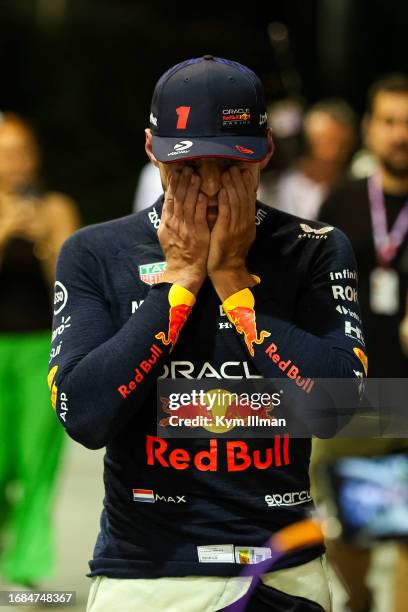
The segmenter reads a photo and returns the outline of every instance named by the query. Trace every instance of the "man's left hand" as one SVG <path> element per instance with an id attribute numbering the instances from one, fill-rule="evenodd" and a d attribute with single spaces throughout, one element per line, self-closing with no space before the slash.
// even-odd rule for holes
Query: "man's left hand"
<path id="1" fill-rule="evenodd" d="M 237 167 L 233 166 L 222 174 L 222 187 L 218 195 L 218 216 L 215 224 L 211 232 L 209 252 L 207 264 L 207 272 L 218 294 L 222 301 L 237 291 L 255 284 L 246 267 L 246 257 L 256 235 L 255 217 L 256 205 L 256 187 L 250 173 L 245 170 L 241 172 Z"/>

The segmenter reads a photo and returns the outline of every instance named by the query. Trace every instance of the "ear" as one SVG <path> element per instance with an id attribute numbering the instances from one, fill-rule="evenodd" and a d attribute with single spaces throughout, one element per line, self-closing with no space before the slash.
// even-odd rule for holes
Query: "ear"
<path id="1" fill-rule="evenodd" d="M 272 132 L 270 128 L 267 128 L 268 153 L 267 154 L 265 158 L 260 162 L 260 169 L 263 170 L 268 164 L 273 154 L 274 150 L 274 145 L 272 137 Z"/>
<path id="2" fill-rule="evenodd" d="M 146 128 L 145 131 L 146 138 L 145 141 L 145 150 L 148 157 L 150 161 L 154 166 L 158 167 L 158 162 L 153 153 L 152 146 L 152 141 L 151 132 L 150 128 Z"/>

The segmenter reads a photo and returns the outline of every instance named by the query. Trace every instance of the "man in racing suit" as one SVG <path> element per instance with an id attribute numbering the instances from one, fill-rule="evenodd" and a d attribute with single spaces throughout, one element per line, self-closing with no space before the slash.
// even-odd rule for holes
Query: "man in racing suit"
<path id="1" fill-rule="evenodd" d="M 279 378 L 291 381 L 303 394 L 315 377 L 353 377 L 367 368 L 361 331 L 348 325 L 347 308 L 358 313 L 355 261 L 348 241 L 338 229 L 315 222 L 309 223 L 255 201 L 261 168 L 267 165 L 273 149 L 260 81 L 253 72 L 240 64 L 208 55 L 174 66 L 156 83 L 146 140 L 146 154 L 160 171 L 164 194 L 146 211 L 82 229 L 64 243 L 57 267 L 54 328 L 70 316 L 70 326 L 54 339 L 48 383 L 58 419 L 72 438 L 90 449 L 106 448 L 104 463 L 105 496 L 99 535 L 90 565 L 92 581 L 87 612 L 144 610 L 186 612 L 221 610 L 240 599 L 248 589 L 251 578 L 240 576 L 243 563 L 263 563 L 269 559 L 268 537 L 308 516 L 313 506 L 309 491 L 310 440 L 271 434 L 263 438 L 200 437 L 199 428 L 194 439 L 165 438 L 158 435 L 156 412 L 157 378 L 211 378 L 219 388 L 223 379 Z M 285 556 L 263 575 L 247 609 L 313 611 L 330 610 L 330 598 L 322 561 L 323 545 L 317 544 Z"/>

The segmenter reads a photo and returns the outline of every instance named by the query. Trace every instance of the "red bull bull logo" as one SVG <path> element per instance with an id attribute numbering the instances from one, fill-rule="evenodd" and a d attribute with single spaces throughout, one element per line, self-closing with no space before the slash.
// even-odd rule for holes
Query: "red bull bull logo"
<path id="1" fill-rule="evenodd" d="M 256 325 L 256 319 L 255 312 L 252 308 L 242 307 L 238 307 L 227 312 L 228 317 L 235 327 L 238 333 L 243 334 L 244 336 L 245 343 L 251 356 L 254 356 L 254 350 L 253 345 L 255 344 L 260 345 L 264 340 L 264 339 L 270 336 L 270 332 L 262 330 L 258 336 Z"/>
<path id="2" fill-rule="evenodd" d="M 156 339 L 161 340 L 165 346 L 171 344 L 170 353 L 178 339 L 180 331 L 186 321 L 191 310 L 191 307 L 185 304 L 181 304 L 170 308 L 169 315 L 169 325 L 167 335 L 162 331 L 155 335 Z"/>
<path id="3" fill-rule="evenodd" d="M 252 293 L 248 288 L 238 292 L 229 298 L 224 302 L 223 306 L 228 318 L 235 327 L 238 333 L 243 334 L 246 346 L 251 356 L 254 356 L 254 344 L 258 345 L 263 343 L 264 339 L 270 336 L 270 332 L 263 330 L 258 334 L 256 324 L 256 317 L 254 307 L 255 301 Z"/>
<path id="4" fill-rule="evenodd" d="M 172 351 L 178 339 L 180 332 L 186 321 L 190 313 L 195 302 L 195 297 L 191 292 L 182 287 L 176 285 L 172 285 L 168 297 L 170 306 L 169 315 L 169 322 L 167 334 L 162 331 L 156 334 L 155 338 L 161 341 L 165 346 L 171 345 L 170 352 Z"/>

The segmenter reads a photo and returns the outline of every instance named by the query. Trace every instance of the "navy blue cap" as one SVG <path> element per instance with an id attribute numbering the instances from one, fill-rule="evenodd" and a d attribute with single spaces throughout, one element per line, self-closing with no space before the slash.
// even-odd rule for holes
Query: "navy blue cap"
<path id="1" fill-rule="evenodd" d="M 262 85 L 259 79 L 253 71 L 239 63 L 210 55 L 185 61 L 169 69 L 157 82 L 153 96 L 150 117 L 153 153 L 158 160 L 164 162 L 172 162 L 203 157 L 218 157 L 238 159 L 246 161 L 261 161 L 268 153 L 267 130 L 267 115 Z"/>

